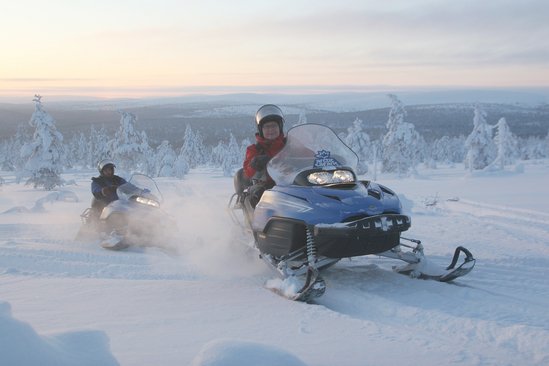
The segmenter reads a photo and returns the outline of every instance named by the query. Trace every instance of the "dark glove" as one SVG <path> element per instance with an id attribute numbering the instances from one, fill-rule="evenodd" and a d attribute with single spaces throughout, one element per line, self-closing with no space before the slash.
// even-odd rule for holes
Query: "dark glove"
<path id="1" fill-rule="evenodd" d="M 114 185 L 112 185 L 110 186 L 104 187 L 102 190 L 103 195 L 106 196 L 110 195 L 112 193 L 116 192 L 116 190 L 118 186 Z"/>
<path id="2" fill-rule="evenodd" d="M 271 157 L 267 155 L 258 155 L 252 159 L 250 164 L 251 168 L 257 171 L 261 171 L 265 169 L 266 166 L 271 159 Z"/>

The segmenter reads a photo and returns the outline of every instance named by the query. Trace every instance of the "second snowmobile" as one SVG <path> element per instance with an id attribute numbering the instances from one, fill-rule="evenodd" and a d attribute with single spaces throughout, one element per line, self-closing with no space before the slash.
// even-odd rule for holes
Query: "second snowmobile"
<path id="1" fill-rule="evenodd" d="M 426 261 L 421 241 L 405 238 L 400 235 L 411 227 L 411 219 L 404 212 L 399 198 L 391 189 L 371 181 L 359 181 L 354 171 L 359 161 L 357 156 L 329 127 L 313 124 L 303 124 L 288 130 L 286 146 L 267 164 L 267 172 L 276 183 L 274 187 L 265 191 L 255 208 L 251 205 L 249 189 L 255 182 L 245 177 L 241 169 L 235 176 L 235 193 L 230 200 L 228 210 L 235 224 L 235 236 L 249 245 L 277 275 L 282 282 L 268 288 L 292 300 L 307 301 L 320 296 L 325 292 L 325 282 L 318 271 L 333 265 L 341 259 L 373 254 L 402 260 L 408 264 L 393 268 L 398 272 L 421 278 L 449 281 L 468 273 L 474 268 L 475 260 L 469 251 L 462 247 L 457 247 L 451 266 L 434 270 L 431 264 L 426 272 Z M 462 263 L 456 267 L 461 252 L 467 256 Z M 297 276 L 305 276 L 303 284 L 297 280 Z M 403 247 L 412 249 L 403 253 Z"/>
<path id="2" fill-rule="evenodd" d="M 153 179 L 145 175 L 134 174 L 128 182 L 119 186 L 116 191 L 119 199 L 108 204 L 99 215 L 94 215 L 91 208 L 86 209 L 81 216 L 83 225 L 75 240 L 96 240 L 101 239 L 103 248 L 113 250 L 121 250 L 130 246 L 147 247 L 165 247 L 177 229 L 177 224 L 174 217 L 159 208 L 163 202 L 163 197 Z"/>

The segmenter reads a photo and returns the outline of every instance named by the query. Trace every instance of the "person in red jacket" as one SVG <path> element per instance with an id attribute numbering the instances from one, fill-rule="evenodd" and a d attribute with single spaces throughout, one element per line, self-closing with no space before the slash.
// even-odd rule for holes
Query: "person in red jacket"
<path id="1" fill-rule="evenodd" d="M 283 131 L 284 121 L 284 116 L 281 110 L 276 105 L 268 104 L 263 106 L 256 112 L 255 121 L 258 131 L 255 135 L 257 143 L 248 146 L 245 159 L 243 166 L 245 176 L 252 179 L 256 184 L 249 189 L 252 207 L 256 205 L 265 190 L 273 187 L 275 183 L 267 173 L 265 168 L 272 157 L 278 153 L 285 145 L 285 139 Z"/>

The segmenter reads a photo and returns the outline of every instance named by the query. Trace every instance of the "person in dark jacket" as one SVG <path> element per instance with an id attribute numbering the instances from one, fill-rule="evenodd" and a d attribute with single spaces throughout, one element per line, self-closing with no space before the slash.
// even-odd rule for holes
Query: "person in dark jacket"
<path id="1" fill-rule="evenodd" d="M 92 214 L 96 220 L 98 219 L 104 207 L 105 207 L 111 202 L 119 199 L 116 192 L 117 187 L 127 182 L 125 179 L 114 174 L 115 164 L 109 159 L 103 159 L 98 164 L 98 169 L 101 176 L 92 178 L 91 189 L 93 195 L 92 204 Z"/>
<path id="2" fill-rule="evenodd" d="M 265 190 L 273 187 L 276 184 L 266 172 L 266 167 L 271 158 L 279 152 L 285 145 L 285 139 L 283 131 L 284 121 L 284 116 L 280 108 L 271 104 L 262 106 L 256 113 L 255 120 L 258 132 L 255 135 L 257 143 L 247 147 L 245 160 L 243 166 L 245 176 L 254 180 L 256 184 L 249 189 L 252 207 L 256 205 Z"/>

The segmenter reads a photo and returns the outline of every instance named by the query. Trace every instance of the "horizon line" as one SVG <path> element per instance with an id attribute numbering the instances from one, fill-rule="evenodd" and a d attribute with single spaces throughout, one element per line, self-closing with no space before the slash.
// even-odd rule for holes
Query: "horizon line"
<path id="1" fill-rule="evenodd" d="M 29 98 L 29 104 L 36 93 L 47 97 L 52 101 L 92 101 L 139 100 L 169 98 L 180 98 L 198 96 L 219 96 L 244 94 L 259 95 L 324 95 L 344 93 L 355 93 L 359 94 L 368 93 L 424 92 L 461 91 L 473 90 L 482 91 L 510 91 L 532 93 L 539 93 L 549 97 L 549 86 L 497 86 L 431 85 L 274 85 L 252 86 L 205 86 L 165 87 L 141 87 L 135 88 L 123 87 L 47 87 L 32 91 L 32 88 L 0 90 L 0 103 L 28 103 L 25 99 Z"/>

